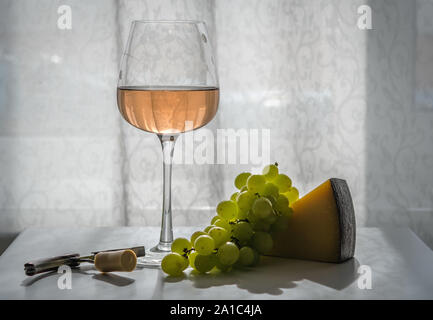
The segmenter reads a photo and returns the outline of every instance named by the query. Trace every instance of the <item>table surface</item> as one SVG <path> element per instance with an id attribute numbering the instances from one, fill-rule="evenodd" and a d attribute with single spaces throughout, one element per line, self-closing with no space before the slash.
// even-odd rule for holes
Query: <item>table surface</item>
<path id="1" fill-rule="evenodd" d="M 144 245 L 148 248 L 155 244 L 159 233 L 156 227 L 109 227 L 72 229 L 62 228 L 51 229 L 45 228 L 30 228 L 21 233 L 0 258 L 0 299 L 433 299 L 433 252 L 413 232 L 406 228 L 394 229 L 358 228 L 355 258 L 341 264 L 333 264 L 269 257 L 264 257 L 260 265 L 250 269 L 205 275 L 195 274 L 189 267 L 182 278 L 169 278 L 158 268 L 141 268 L 129 273 L 100 274 L 91 264 L 83 264 L 81 268 L 73 271 L 71 280 L 72 289 L 59 289 L 57 283 L 61 275 L 55 272 L 29 277 L 24 275 L 23 264 L 32 259 L 75 252 L 87 254 L 95 250 Z M 360 289 L 362 264 L 370 267 L 372 278 L 371 289 Z M 187 236 L 197 228 L 184 227 L 176 229 L 175 236 Z"/>

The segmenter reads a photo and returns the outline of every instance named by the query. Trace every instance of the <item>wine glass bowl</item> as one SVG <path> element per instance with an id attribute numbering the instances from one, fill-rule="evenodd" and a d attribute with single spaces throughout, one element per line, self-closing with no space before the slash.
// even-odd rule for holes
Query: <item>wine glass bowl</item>
<path id="1" fill-rule="evenodd" d="M 128 40 L 122 58 L 117 89 L 117 100 L 119 110 L 125 120 L 133 126 L 144 131 L 157 134 L 162 145 L 163 157 L 163 203 L 160 241 L 151 251 L 155 254 L 144 262 L 148 264 L 158 264 L 169 250 L 173 240 L 171 202 L 171 182 L 172 160 L 175 141 L 179 134 L 183 132 L 198 129 L 211 121 L 217 112 L 219 100 L 219 89 L 216 68 L 208 35 L 205 24 L 199 21 L 147 21 L 140 20 L 132 22 Z"/>
<path id="2" fill-rule="evenodd" d="M 118 87 L 118 100 L 119 110 L 125 120 L 135 127 L 145 131 L 160 134 L 176 134 L 197 129 L 205 125 L 212 120 L 217 111 L 219 95 L 219 90 L 215 87 L 154 87 Z"/>

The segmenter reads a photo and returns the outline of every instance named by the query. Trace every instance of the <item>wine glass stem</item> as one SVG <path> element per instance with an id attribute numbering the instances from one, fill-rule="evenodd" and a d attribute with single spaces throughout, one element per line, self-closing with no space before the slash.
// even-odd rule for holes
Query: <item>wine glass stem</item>
<path id="1" fill-rule="evenodd" d="M 160 241 L 158 246 L 157 246 L 159 250 L 164 251 L 170 251 L 171 244 L 173 240 L 172 220 L 171 203 L 171 187 L 172 165 L 173 156 L 175 143 L 178 135 L 158 135 L 161 143 L 163 155 L 163 202 L 162 217 L 161 228 Z"/>

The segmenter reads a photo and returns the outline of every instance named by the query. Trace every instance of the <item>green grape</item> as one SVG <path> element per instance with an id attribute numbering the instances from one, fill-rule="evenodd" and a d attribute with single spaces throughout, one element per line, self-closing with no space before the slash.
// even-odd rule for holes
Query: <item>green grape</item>
<path id="1" fill-rule="evenodd" d="M 213 269 L 215 267 L 217 260 L 215 254 L 205 255 L 199 254 L 195 257 L 194 262 L 194 267 L 198 272 L 202 273 L 206 273 Z"/>
<path id="2" fill-rule="evenodd" d="M 227 272 L 231 270 L 232 268 L 232 266 L 230 265 L 226 265 L 222 264 L 217 260 L 216 264 L 216 268 L 221 271 L 223 272 Z"/>
<path id="3" fill-rule="evenodd" d="M 243 246 L 239 251 L 239 259 L 238 261 L 241 266 L 251 266 L 254 262 L 256 258 L 255 254 L 253 249 L 247 246 Z"/>
<path id="4" fill-rule="evenodd" d="M 187 257 L 183 256 L 182 256 L 184 264 L 182 270 L 183 271 L 188 268 L 189 264 L 189 259 Z"/>
<path id="5" fill-rule="evenodd" d="M 279 191 L 278 187 L 274 184 L 270 182 L 267 182 L 264 187 L 263 191 L 261 195 L 265 196 L 266 197 L 271 196 L 275 198 L 277 198 L 279 194 Z"/>
<path id="6" fill-rule="evenodd" d="M 232 201 L 228 200 L 230 201 L 223 201 L 219 203 L 216 210 L 219 217 L 225 220 L 229 221 L 233 219 L 237 216 L 238 208 L 236 202 Z"/>
<path id="7" fill-rule="evenodd" d="M 269 233 L 259 231 L 254 234 L 252 240 L 252 244 L 255 249 L 260 253 L 262 254 L 266 254 L 270 252 L 271 249 L 272 251 L 273 245 L 273 240 Z"/>
<path id="8" fill-rule="evenodd" d="M 243 220 L 247 219 L 248 211 L 239 210 L 238 213 L 237 219 L 242 220 Z"/>
<path id="9" fill-rule="evenodd" d="M 216 249 L 217 248 L 224 243 L 230 240 L 230 234 L 226 229 L 219 227 L 215 226 L 217 227 L 214 227 L 208 232 L 210 237 L 211 236 L 214 240 L 215 244 Z"/>
<path id="10" fill-rule="evenodd" d="M 291 217 L 293 213 L 293 210 L 290 206 L 289 209 L 287 213 L 286 213 L 289 217 L 290 218 Z"/>
<path id="11" fill-rule="evenodd" d="M 180 276 L 185 268 L 184 269 L 185 266 L 184 257 L 177 253 L 169 253 L 162 259 L 161 263 L 161 267 L 164 272 L 171 276 Z"/>
<path id="12" fill-rule="evenodd" d="M 254 260 L 252 264 L 252 266 L 257 266 L 255 265 L 259 264 L 260 260 L 260 256 L 261 257 L 259 253 L 257 252 L 258 251 L 253 249 L 254 253 Z"/>
<path id="13" fill-rule="evenodd" d="M 249 210 L 247 214 L 247 219 L 251 224 L 255 223 L 258 219 L 253 213 L 252 210 Z"/>
<path id="14" fill-rule="evenodd" d="M 235 264 L 239 256 L 239 250 L 237 246 L 234 243 L 230 242 L 226 242 L 226 243 L 220 246 L 218 250 L 217 255 L 218 260 L 222 265 L 226 265 L 229 266 Z"/>
<path id="15" fill-rule="evenodd" d="M 189 263 L 192 268 L 195 269 L 195 259 L 198 254 L 195 250 L 194 252 L 191 252 L 188 257 Z"/>
<path id="16" fill-rule="evenodd" d="M 282 194 L 280 194 L 277 199 L 275 209 L 281 214 L 288 214 L 290 210 L 289 206 L 289 202 L 286 196 Z"/>
<path id="17" fill-rule="evenodd" d="M 275 222 L 273 223 L 271 228 L 272 232 L 280 232 L 285 231 L 288 227 L 290 219 L 288 215 L 284 214 L 277 217 Z"/>
<path id="18" fill-rule="evenodd" d="M 203 235 L 209 235 L 205 232 L 201 231 L 197 231 L 195 232 L 191 235 L 190 242 L 192 244 L 194 244 L 196 239 L 200 236 Z"/>
<path id="19" fill-rule="evenodd" d="M 278 216 L 274 214 L 272 214 L 270 215 L 264 219 L 263 219 L 268 225 L 272 226 L 276 221 Z"/>
<path id="20" fill-rule="evenodd" d="M 241 242 L 239 243 L 245 243 L 250 240 L 254 232 L 254 231 L 250 223 L 246 222 L 240 222 L 236 224 L 235 224 L 233 228 L 233 236 Z"/>
<path id="21" fill-rule="evenodd" d="M 270 229 L 271 228 L 269 223 L 268 223 L 263 219 L 259 219 L 252 223 L 252 227 L 254 231 L 259 231 L 268 232 Z"/>
<path id="22" fill-rule="evenodd" d="M 299 192 L 296 187 L 291 187 L 288 192 L 284 193 L 284 195 L 288 198 L 290 206 L 299 199 Z"/>
<path id="23" fill-rule="evenodd" d="M 238 194 L 238 192 L 235 192 L 231 195 L 230 200 L 235 202 Z"/>
<path id="24" fill-rule="evenodd" d="M 267 181 L 271 181 L 274 179 L 275 179 L 279 172 L 278 169 L 278 164 L 276 163 L 274 164 L 272 164 L 265 166 L 262 172 L 263 175 Z"/>
<path id="25" fill-rule="evenodd" d="M 245 191 L 248 191 L 248 187 L 246 185 L 244 186 L 240 189 L 238 193 L 241 193 Z"/>
<path id="26" fill-rule="evenodd" d="M 246 185 L 247 180 L 250 175 L 251 177 L 251 173 L 247 172 L 242 172 L 244 173 L 240 173 L 235 179 L 234 184 L 237 189 L 240 189 Z"/>
<path id="27" fill-rule="evenodd" d="M 277 197 L 271 196 L 265 196 L 271 203 L 272 204 L 272 208 L 275 209 L 276 207 L 276 198 L 278 198 L 278 195 Z"/>
<path id="28" fill-rule="evenodd" d="M 205 233 L 207 234 L 209 230 L 215 226 L 216 225 L 211 225 L 207 226 L 204 230 Z"/>
<path id="29" fill-rule="evenodd" d="M 247 186 L 249 191 L 255 194 L 256 193 L 257 193 L 261 194 L 264 188 L 266 181 L 263 175 L 252 175 L 248 177 L 247 182 Z"/>
<path id="30" fill-rule="evenodd" d="M 263 219 L 274 213 L 273 212 L 272 204 L 268 199 L 264 197 L 260 197 L 255 200 L 252 207 L 252 211 L 254 215 L 260 219 Z"/>
<path id="31" fill-rule="evenodd" d="M 218 219 L 215 223 L 214 225 L 219 227 L 223 228 L 229 232 L 231 232 L 232 228 L 231 224 L 227 221 L 222 219 Z"/>
<path id="32" fill-rule="evenodd" d="M 184 254 L 192 248 L 192 246 L 189 240 L 185 238 L 177 238 L 172 242 L 171 249 L 172 252 L 178 253 L 182 255 Z"/>
<path id="33" fill-rule="evenodd" d="M 217 215 L 213 217 L 211 221 L 212 226 L 216 220 L 221 218 Z"/>
<path id="34" fill-rule="evenodd" d="M 278 188 L 280 193 L 284 193 L 288 191 L 291 187 L 292 183 L 291 179 L 286 175 L 284 174 L 278 174 L 278 175 L 273 181 L 273 182 Z"/>
<path id="35" fill-rule="evenodd" d="M 246 191 L 239 194 L 236 200 L 239 210 L 240 211 L 244 212 L 248 212 L 250 209 L 253 203 L 256 198 L 256 196 L 252 193 L 248 191 Z"/>
<path id="36" fill-rule="evenodd" d="M 208 235 L 201 235 L 196 239 L 194 243 L 194 247 L 197 252 L 202 255 L 210 255 L 213 251 L 215 248 L 215 242 L 213 238 Z"/>

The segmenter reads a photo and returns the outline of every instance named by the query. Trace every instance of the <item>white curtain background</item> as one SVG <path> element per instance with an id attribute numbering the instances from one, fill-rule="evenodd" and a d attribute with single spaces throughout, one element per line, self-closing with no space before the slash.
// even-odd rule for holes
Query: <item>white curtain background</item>
<path id="1" fill-rule="evenodd" d="M 15 233 L 31 226 L 74 226 L 159 225 L 162 185 L 161 149 L 156 136 L 142 132 L 126 124 L 117 111 L 116 90 L 118 68 L 132 19 L 204 20 L 207 24 L 217 60 L 221 92 L 221 99 L 217 117 L 206 127 L 215 133 L 218 128 L 270 129 L 270 160 L 279 162 L 281 170 L 288 174 L 303 194 L 330 177 L 339 177 L 348 180 L 354 201 L 358 226 L 408 226 L 433 247 L 433 3 L 428 0 L 407 1 L 315 0 L 306 1 L 264 0 L 171 1 L 131 0 L 117 1 L 1 0 L 0 9 L 0 233 Z M 175 164 L 173 171 L 173 193 L 174 225 L 205 225 L 213 214 L 215 205 L 233 192 L 233 179 L 238 172 L 251 169 L 256 164 L 244 165 L 211 165 Z M 72 8 L 72 30 L 61 30 L 57 27 L 58 7 L 67 4 Z M 358 7 L 364 4 L 371 6 L 373 30 L 358 29 Z"/>

